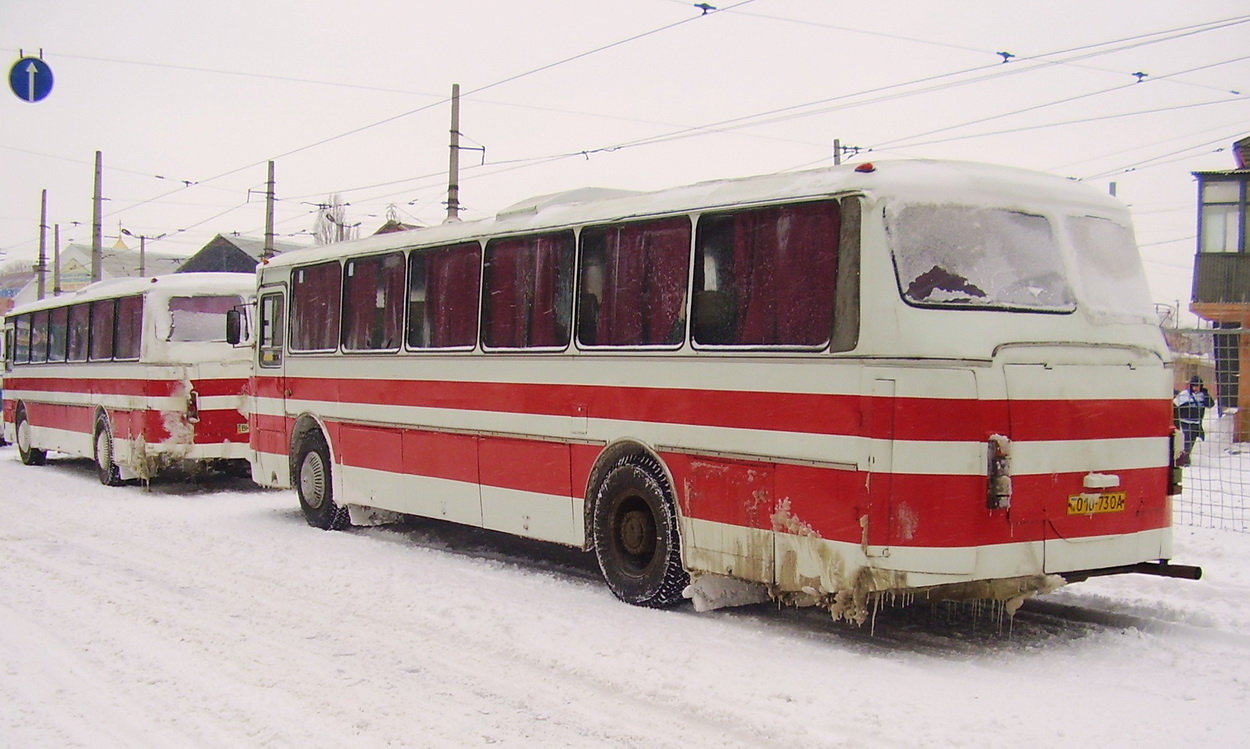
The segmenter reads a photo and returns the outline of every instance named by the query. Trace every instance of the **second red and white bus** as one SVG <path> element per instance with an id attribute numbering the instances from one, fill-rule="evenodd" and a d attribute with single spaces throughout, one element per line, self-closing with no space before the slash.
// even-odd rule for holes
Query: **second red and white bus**
<path id="1" fill-rule="evenodd" d="M 767 598 L 828 608 L 835 616 L 862 621 L 875 599 L 900 594 L 1000 600 L 1012 610 L 1024 598 L 1088 576 L 1132 571 L 1193 577 L 1197 569 L 1171 565 L 1171 493 L 1177 491 L 1170 407 L 1171 358 L 1155 321 L 1126 209 L 1115 199 L 1069 180 L 1002 167 L 917 161 L 870 164 L 708 183 L 641 195 L 587 191 L 536 199 L 479 222 L 454 223 L 282 255 L 259 268 L 251 417 L 252 477 L 264 486 L 295 487 L 308 522 L 325 529 L 407 515 L 432 517 L 594 550 L 611 591 L 631 603 L 660 607 L 690 596 L 700 607 Z"/>
<path id="2" fill-rule="evenodd" d="M 243 274 L 189 273 L 153 277 L 104 281 L 78 291 L 15 307 L 5 318 L 6 349 L 3 412 L 5 437 L 16 443 L 24 464 L 43 464 L 49 451 L 94 459 L 101 482 L 112 486 L 133 479 L 148 479 L 167 467 L 197 468 L 232 463 L 244 466 L 249 456 L 245 390 L 250 372 L 249 351 L 225 343 L 226 311 L 243 307 L 255 289 L 252 276 Z"/>

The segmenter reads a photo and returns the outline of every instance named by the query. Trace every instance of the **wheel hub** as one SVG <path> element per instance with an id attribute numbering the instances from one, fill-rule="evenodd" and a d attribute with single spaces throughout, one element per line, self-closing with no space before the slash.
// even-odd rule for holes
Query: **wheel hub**
<path id="1" fill-rule="evenodd" d="M 654 527 L 648 513 L 638 510 L 633 510 L 624 514 L 621 521 L 620 536 L 623 549 L 627 554 L 637 557 L 649 556 L 654 551 L 655 545 Z"/>

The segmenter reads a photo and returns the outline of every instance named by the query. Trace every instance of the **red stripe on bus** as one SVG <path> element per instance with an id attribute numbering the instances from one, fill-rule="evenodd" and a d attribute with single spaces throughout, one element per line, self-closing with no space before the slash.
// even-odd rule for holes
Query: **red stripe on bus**
<path id="1" fill-rule="evenodd" d="M 981 441 L 998 432 L 1017 440 L 1084 440 L 1166 436 L 1171 428 L 1171 406 L 1166 399 L 1005 401 L 1001 400 L 914 398 L 883 398 L 867 396 L 625 387 L 357 379 L 286 378 L 290 398 L 305 401 L 386 405 L 554 416 L 584 416 L 595 419 L 869 437 L 883 439 L 950 441 Z M 262 397 L 281 398 L 278 378 L 256 378 L 255 392 Z"/>
<path id="2" fill-rule="evenodd" d="M 1010 509 L 990 511 L 986 506 L 986 477 L 971 475 L 869 473 L 857 470 L 721 459 L 668 451 L 661 456 L 670 470 L 683 515 L 738 527 L 772 530 L 849 543 L 887 546 L 948 548 L 1128 533 L 1169 527 L 1171 514 L 1164 492 L 1166 467 L 1116 470 L 1127 498 L 1126 511 L 1088 516 L 1067 516 L 1067 497 L 1083 492 L 1084 471 L 1013 478 L 1014 490 Z M 579 496 L 595 489 L 587 485 L 592 467 L 603 447 L 486 435 L 470 435 L 332 423 L 327 425 L 339 464 L 557 496 Z M 278 436 L 285 420 L 266 416 L 260 421 Z M 286 454 L 279 444 L 271 452 Z"/>
<path id="3" fill-rule="evenodd" d="M 115 379 L 109 378 L 48 378 L 11 375 L 6 377 L 6 387 L 15 390 L 38 392 L 73 393 L 84 393 L 94 395 L 118 395 L 152 397 L 168 397 L 175 394 L 181 380 L 140 379 L 130 378 Z"/>
<path id="4" fill-rule="evenodd" d="M 192 387 L 201 397 L 216 396 L 227 396 L 247 394 L 248 378 L 197 378 L 192 380 Z"/>

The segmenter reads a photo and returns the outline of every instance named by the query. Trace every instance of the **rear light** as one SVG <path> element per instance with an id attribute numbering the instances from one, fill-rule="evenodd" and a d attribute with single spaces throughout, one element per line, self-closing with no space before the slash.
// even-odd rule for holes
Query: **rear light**
<path id="1" fill-rule="evenodd" d="M 200 421 L 198 398 L 198 393 L 193 389 L 188 396 L 187 413 L 186 417 L 188 422 L 194 424 Z"/>
<path id="2" fill-rule="evenodd" d="M 1009 438 L 997 434 L 991 436 L 988 441 L 988 448 L 987 475 L 988 479 L 987 498 L 987 509 L 1005 509 L 1010 507 L 1010 500 L 1012 492 L 1012 484 L 1010 472 L 1010 454 L 1011 442 Z"/>

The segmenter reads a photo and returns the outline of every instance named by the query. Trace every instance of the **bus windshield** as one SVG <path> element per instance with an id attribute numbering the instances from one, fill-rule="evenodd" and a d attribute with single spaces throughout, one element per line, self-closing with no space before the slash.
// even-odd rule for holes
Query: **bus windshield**
<path id="1" fill-rule="evenodd" d="M 169 301 L 170 327 L 163 337 L 165 341 L 178 342 L 225 342 L 226 318 L 227 311 L 242 304 L 242 298 L 233 295 L 221 296 L 183 296 L 171 297 Z"/>
<path id="2" fill-rule="evenodd" d="M 1000 208 L 946 204 L 899 204 L 886 209 L 886 223 L 900 291 L 905 301 L 915 306 L 986 308 L 1057 313 L 1069 313 L 1076 309 L 1075 297 L 1067 281 L 1058 242 L 1050 222 L 1042 216 Z"/>

